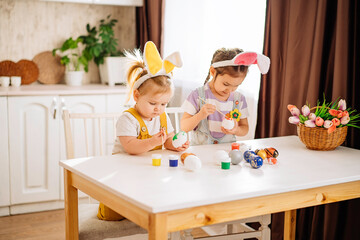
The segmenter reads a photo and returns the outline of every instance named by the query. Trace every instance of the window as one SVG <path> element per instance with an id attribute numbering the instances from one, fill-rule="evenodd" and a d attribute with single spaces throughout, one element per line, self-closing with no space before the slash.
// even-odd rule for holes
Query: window
<path id="1" fill-rule="evenodd" d="M 165 4 L 164 37 L 164 57 L 175 51 L 180 51 L 184 63 L 182 68 L 174 70 L 174 83 L 177 88 L 174 98 L 173 103 L 179 106 L 187 96 L 190 91 L 203 84 L 209 69 L 212 56 L 216 49 L 223 47 L 229 48 L 236 47 L 241 48 L 245 51 L 254 51 L 262 53 L 263 47 L 266 0 L 256 0 L 252 1 L 238 0 L 180 0 L 166 0 Z M 254 138 L 257 113 L 257 108 L 260 80 L 260 72 L 256 66 L 251 66 L 245 82 L 237 89 L 246 95 L 249 106 L 249 110 L 250 116 L 249 118 L 250 130 L 245 139 Z"/>

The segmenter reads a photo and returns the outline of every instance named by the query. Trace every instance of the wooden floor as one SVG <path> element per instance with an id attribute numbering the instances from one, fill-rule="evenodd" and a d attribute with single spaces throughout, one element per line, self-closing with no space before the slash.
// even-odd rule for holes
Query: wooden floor
<path id="1" fill-rule="evenodd" d="M 65 240 L 65 215 L 64 210 L 56 210 L 54 211 L 49 211 L 37 213 L 25 214 L 6 217 L 0 217 L 0 240 Z M 206 236 L 205 232 L 200 229 L 194 229 L 192 233 L 195 237 Z"/>

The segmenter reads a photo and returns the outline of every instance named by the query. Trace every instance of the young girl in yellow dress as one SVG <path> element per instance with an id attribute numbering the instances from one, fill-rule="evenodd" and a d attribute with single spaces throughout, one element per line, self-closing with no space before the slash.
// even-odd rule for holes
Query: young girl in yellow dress
<path id="1" fill-rule="evenodd" d="M 167 149 L 175 151 L 184 151 L 190 146 L 188 141 L 180 147 L 175 148 L 172 143 L 174 132 L 171 122 L 165 111 L 166 106 L 170 100 L 173 94 L 173 86 L 171 80 L 173 67 L 182 67 L 182 62 L 178 51 L 172 54 L 163 61 L 160 56 L 154 43 L 149 41 L 145 45 L 143 60 L 138 52 L 137 54 L 127 53 L 126 57 L 129 61 L 127 79 L 133 98 L 136 103 L 133 107 L 125 111 L 119 118 L 116 125 L 116 138 L 113 150 L 113 154 L 124 152 L 131 154 L 141 154 L 152 150 L 161 149 L 163 145 Z M 123 217 L 100 203 L 98 215 L 99 219 L 108 220 L 118 220 Z"/>

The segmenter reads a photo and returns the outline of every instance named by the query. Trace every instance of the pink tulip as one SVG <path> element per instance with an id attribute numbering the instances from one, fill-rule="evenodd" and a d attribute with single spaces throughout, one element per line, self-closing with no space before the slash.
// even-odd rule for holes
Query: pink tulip
<path id="1" fill-rule="evenodd" d="M 313 113 L 310 113 L 308 117 L 309 119 L 310 120 L 315 121 L 316 117 L 317 116 Z"/>
<path id="2" fill-rule="evenodd" d="M 300 114 L 300 110 L 294 105 L 288 105 L 287 107 L 289 111 L 290 111 L 293 116 L 299 116 Z"/>
<path id="3" fill-rule="evenodd" d="M 330 115 L 334 116 L 335 117 L 341 112 L 339 111 L 334 109 L 330 109 L 329 111 Z"/>
<path id="4" fill-rule="evenodd" d="M 339 119 L 343 117 L 344 116 L 344 112 L 340 110 L 339 111 L 339 112 L 337 116 L 338 119 L 339 117 Z"/>
<path id="5" fill-rule="evenodd" d="M 300 121 L 299 117 L 295 116 L 291 116 L 290 118 L 289 116 L 289 123 L 294 124 L 298 124 Z"/>
<path id="6" fill-rule="evenodd" d="M 338 109 L 343 111 L 346 110 L 346 101 L 344 99 L 340 99 L 342 100 L 339 100 L 338 105 Z"/>
<path id="7" fill-rule="evenodd" d="M 304 122 L 304 123 L 306 127 L 310 127 L 311 128 L 316 127 L 315 123 L 316 122 L 312 120 L 308 120 Z"/>
<path id="8" fill-rule="evenodd" d="M 336 130 L 336 126 L 334 125 L 333 125 L 329 128 L 327 129 L 329 130 L 327 130 L 329 134 Z"/>
<path id="9" fill-rule="evenodd" d="M 340 121 L 342 125 L 344 125 L 348 124 L 349 120 L 350 122 L 350 117 L 348 116 L 343 116 Z"/>
<path id="10" fill-rule="evenodd" d="M 306 105 L 304 105 L 301 110 L 303 114 L 305 117 L 309 115 L 310 113 L 310 108 Z"/>
<path id="11" fill-rule="evenodd" d="M 338 118 L 334 118 L 333 120 L 332 118 L 332 121 L 335 126 L 336 127 L 340 125 L 340 120 Z"/>
<path id="12" fill-rule="evenodd" d="M 320 117 L 317 117 L 315 121 L 316 125 L 320 127 L 324 124 L 324 120 Z"/>
<path id="13" fill-rule="evenodd" d="M 328 129 L 329 128 L 333 126 L 333 122 L 330 120 L 325 120 L 324 125 L 324 127 Z"/>

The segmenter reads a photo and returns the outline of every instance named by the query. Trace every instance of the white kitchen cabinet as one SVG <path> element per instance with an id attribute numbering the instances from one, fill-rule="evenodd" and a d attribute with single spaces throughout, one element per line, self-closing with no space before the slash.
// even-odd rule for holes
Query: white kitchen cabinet
<path id="1" fill-rule="evenodd" d="M 0 184 L 0 216 L 4 216 L 9 215 L 10 195 L 10 188 L 9 167 L 8 141 L 8 122 L 7 115 L 8 117 L 7 108 L 7 97 L 0 97 Z"/>
<path id="2" fill-rule="evenodd" d="M 142 6 L 143 4 L 143 0 L 41 0 L 39 1 L 51 2 L 55 2 L 74 3 L 95 4 L 104 5 L 108 5 L 127 6 Z"/>
<path id="3" fill-rule="evenodd" d="M 27 96 L 25 97 L 8 97 L 9 152 L 10 160 L 10 178 L 11 196 L 10 200 L 11 204 L 16 204 L 36 202 L 55 200 L 59 199 L 59 168 L 58 163 L 60 154 L 59 145 L 59 118 L 58 109 L 56 112 L 57 100 L 57 96 Z"/>
<path id="4" fill-rule="evenodd" d="M 103 85 L 87 85 L 80 88 L 76 87 L 47 85 L 25 85 L 20 88 L 9 88 L 5 93 L 0 91 L 3 94 L 0 99 L 0 216 L 64 208 L 63 198 L 63 170 L 59 165 L 59 161 L 66 159 L 66 154 L 62 110 L 65 106 L 70 112 L 82 112 L 86 113 L 95 112 L 123 112 L 126 93 L 126 87 L 110 87 Z M 104 122 L 103 127 L 102 139 L 106 139 L 106 153 L 111 154 L 112 146 L 114 141 L 112 123 Z M 84 135 L 74 130 L 75 157 L 81 157 L 86 156 Z M 87 124 L 88 136 L 97 136 L 98 125 L 90 120 Z M 98 155 L 98 149 L 93 148 L 95 141 L 89 144 L 90 155 Z M 76 123 L 75 128 L 79 127 L 82 123 Z M 79 197 L 86 196 L 80 192 Z"/>
<path id="5" fill-rule="evenodd" d="M 143 0 L 93 0 L 94 5 L 95 4 L 110 5 L 127 6 L 142 6 L 143 4 Z"/>

